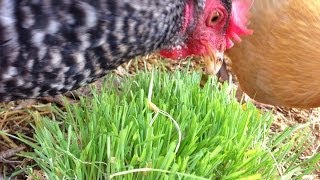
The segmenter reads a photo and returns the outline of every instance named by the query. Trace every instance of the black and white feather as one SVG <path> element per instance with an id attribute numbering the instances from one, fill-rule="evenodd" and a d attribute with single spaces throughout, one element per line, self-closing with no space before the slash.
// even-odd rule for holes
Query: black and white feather
<path id="1" fill-rule="evenodd" d="M 122 63 L 138 55 L 143 55 L 161 48 L 166 48 L 180 44 L 185 38 L 180 33 L 183 20 L 184 7 L 187 0 L 0 0 L 0 101 L 7 101 L 19 99 L 54 95 L 78 88 L 99 78 Z M 194 0 L 197 8 L 203 8 L 205 0 Z"/>

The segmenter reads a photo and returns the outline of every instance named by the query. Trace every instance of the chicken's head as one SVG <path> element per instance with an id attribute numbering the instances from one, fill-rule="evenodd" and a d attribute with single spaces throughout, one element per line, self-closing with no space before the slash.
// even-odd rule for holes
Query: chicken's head
<path id="1" fill-rule="evenodd" d="M 174 59 L 178 59 L 185 58 L 189 56 L 209 56 L 214 57 L 215 61 L 223 62 L 223 52 L 227 49 L 233 47 L 233 40 L 240 41 L 240 36 L 252 34 L 252 31 L 247 28 L 249 10 L 253 0 L 187 0 L 184 11 L 184 21 L 181 32 L 184 39 L 184 44 L 168 49 L 161 50 L 160 53 L 163 57 Z M 199 11 L 199 3 L 203 3 L 203 10 Z"/>

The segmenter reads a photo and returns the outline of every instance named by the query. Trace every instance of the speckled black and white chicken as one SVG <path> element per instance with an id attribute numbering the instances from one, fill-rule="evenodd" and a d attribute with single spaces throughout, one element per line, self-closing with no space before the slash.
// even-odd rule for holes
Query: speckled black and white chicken
<path id="1" fill-rule="evenodd" d="M 239 36 L 252 33 L 246 28 L 247 13 L 252 0 L 121 0 L 0 0 L 0 101 L 6 101 L 44 96 L 51 96 L 69 91 L 94 81 L 126 61 L 136 56 L 158 51 L 165 57 L 176 59 L 193 55 L 204 56 L 214 55 L 218 61 L 223 51 L 232 46 L 232 39 L 239 40 Z"/>

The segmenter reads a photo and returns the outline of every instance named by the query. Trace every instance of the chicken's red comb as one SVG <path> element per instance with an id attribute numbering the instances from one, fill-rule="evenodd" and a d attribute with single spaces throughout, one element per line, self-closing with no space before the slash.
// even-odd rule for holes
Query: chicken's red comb
<path id="1" fill-rule="evenodd" d="M 249 20 L 249 11 L 252 5 L 254 0 L 233 0 L 232 3 L 232 9 L 231 13 L 229 26 L 227 30 L 227 38 L 226 47 L 227 49 L 231 48 L 234 44 L 233 40 L 240 42 L 241 40 L 240 36 L 247 35 L 251 35 L 253 32 L 253 30 L 247 28 L 247 27 Z"/>

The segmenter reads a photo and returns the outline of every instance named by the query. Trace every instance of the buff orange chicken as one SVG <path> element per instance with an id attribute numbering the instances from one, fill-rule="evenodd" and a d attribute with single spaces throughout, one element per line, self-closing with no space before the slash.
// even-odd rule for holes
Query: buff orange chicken
<path id="1" fill-rule="evenodd" d="M 320 0 L 256 0 L 253 4 L 251 10 L 251 15 L 249 28 L 253 29 L 253 35 L 247 37 L 228 52 L 232 62 L 232 68 L 239 82 L 241 89 L 252 98 L 259 102 L 279 106 L 307 108 L 320 107 L 320 5 Z"/>

